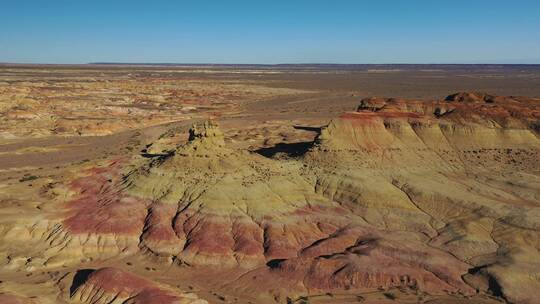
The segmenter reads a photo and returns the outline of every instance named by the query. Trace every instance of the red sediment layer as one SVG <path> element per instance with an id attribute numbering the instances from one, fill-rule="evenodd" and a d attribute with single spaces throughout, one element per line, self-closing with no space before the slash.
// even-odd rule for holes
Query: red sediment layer
<path id="1" fill-rule="evenodd" d="M 188 233 L 188 239 L 185 247 L 185 251 L 197 253 L 205 253 L 215 255 L 227 255 L 231 254 L 231 249 L 234 245 L 234 240 L 229 232 L 230 228 L 229 224 L 216 216 L 207 215 L 193 216 L 185 222 L 184 228 Z"/>
<path id="2" fill-rule="evenodd" d="M 114 162 L 110 166 L 103 168 L 93 168 L 88 170 L 86 176 L 76 179 L 69 185 L 73 188 L 81 193 L 73 200 L 66 203 L 67 216 L 63 223 L 68 230 L 73 233 L 93 233 L 138 234 L 142 230 L 146 214 L 146 206 L 148 202 L 137 198 L 118 193 L 119 185 L 112 182 L 119 174 L 120 162 Z"/>
<path id="3" fill-rule="evenodd" d="M 247 256 L 262 256 L 264 253 L 263 247 L 261 245 L 263 242 L 263 234 L 257 225 L 253 223 L 245 222 L 234 222 L 232 229 L 235 233 L 233 236 L 235 243 L 233 250 L 235 252 L 237 252 Z"/>
<path id="4" fill-rule="evenodd" d="M 444 252 L 428 248 L 422 245 L 413 248 L 414 245 L 385 239 L 376 232 L 361 228 L 347 228 L 334 233 L 327 238 L 320 240 L 303 250 L 297 258 L 293 258 L 279 262 L 277 266 L 273 266 L 272 271 L 292 280 L 303 282 L 307 288 L 321 290 L 402 287 L 418 288 L 426 292 L 440 293 L 445 291 L 470 293 L 474 291 L 461 280 L 460 275 L 465 272 L 469 266 L 461 262 Z"/>
<path id="5" fill-rule="evenodd" d="M 508 96 L 496 96 L 484 93 L 472 92 L 462 92 L 450 95 L 443 100 L 428 100 L 424 101 L 387 98 L 366 98 L 362 100 L 357 112 L 347 113 L 341 116 L 341 118 L 359 118 L 366 119 L 370 117 L 391 118 L 398 118 L 403 117 L 414 118 L 418 118 L 422 117 L 431 118 L 435 117 L 439 118 L 443 115 L 448 118 L 462 118 L 469 119 L 474 117 L 481 118 L 488 120 L 491 119 L 502 122 L 509 118 L 524 119 L 534 119 L 540 117 L 540 110 L 538 106 L 540 103 L 540 99 L 524 97 Z"/>
<path id="6" fill-rule="evenodd" d="M 161 203 L 158 202 L 153 204 L 149 210 L 145 225 L 145 232 L 143 236 L 144 240 L 159 241 L 178 241 L 178 236 L 173 229 L 171 224 L 177 212 L 177 207 L 176 205 Z"/>
<path id="7" fill-rule="evenodd" d="M 361 119 L 384 118 L 418 118 L 423 117 L 417 113 L 407 112 L 385 112 L 381 111 L 377 112 L 363 111 L 361 112 L 347 112 L 338 117 L 345 119 Z"/>

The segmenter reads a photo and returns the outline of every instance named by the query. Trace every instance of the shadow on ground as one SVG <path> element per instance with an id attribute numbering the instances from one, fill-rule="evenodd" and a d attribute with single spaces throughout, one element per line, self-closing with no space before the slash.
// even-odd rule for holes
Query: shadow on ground
<path id="1" fill-rule="evenodd" d="M 290 157 L 298 157 L 303 155 L 313 146 L 313 142 L 309 141 L 310 142 L 286 143 L 279 143 L 274 146 L 265 148 L 261 148 L 253 151 L 263 156 L 271 158 L 279 154 L 284 154 Z"/>
<path id="2" fill-rule="evenodd" d="M 72 285 L 71 285 L 70 290 L 70 294 L 72 297 L 78 287 L 85 283 L 89 276 L 94 270 L 95 269 L 82 269 L 77 271 L 73 279 Z"/>

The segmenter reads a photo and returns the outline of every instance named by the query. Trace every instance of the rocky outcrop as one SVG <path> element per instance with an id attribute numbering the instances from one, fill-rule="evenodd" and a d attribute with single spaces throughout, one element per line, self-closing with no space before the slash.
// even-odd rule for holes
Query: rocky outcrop
<path id="1" fill-rule="evenodd" d="M 130 185 L 127 191 L 130 195 L 153 202 L 149 207 L 140 247 L 155 255 L 175 259 L 191 265 L 220 265 L 224 267 L 239 266 L 249 268 L 266 263 L 266 259 L 294 256 L 298 250 L 321 234 L 318 230 L 313 231 L 315 224 L 307 223 L 294 213 L 300 209 L 307 209 L 327 203 L 327 199 L 312 192 L 312 186 L 293 170 L 256 154 L 233 150 L 225 146 L 222 133 L 213 123 L 196 126 L 190 131 L 190 141 L 176 149 L 174 155 L 146 165 L 127 174 L 125 180 Z M 295 228 L 290 237 L 279 240 L 274 238 L 274 234 L 284 233 L 282 223 L 275 218 L 287 218 L 288 225 Z M 329 204 L 328 208 L 336 207 Z"/>

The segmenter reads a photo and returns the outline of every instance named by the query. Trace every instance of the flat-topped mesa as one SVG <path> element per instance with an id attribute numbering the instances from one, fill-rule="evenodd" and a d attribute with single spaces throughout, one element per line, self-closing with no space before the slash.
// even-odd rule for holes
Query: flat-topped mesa
<path id="1" fill-rule="evenodd" d="M 363 113 L 365 117 L 371 112 L 382 118 L 412 117 L 416 115 L 420 118 L 428 119 L 435 118 L 443 118 L 458 124 L 476 123 L 491 127 L 525 128 L 540 118 L 540 112 L 539 107 L 540 99 L 520 96 L 496 96 L 488 93 L 472 92 L 460 92 L 449 95 L 441 100 L 408 100 L 396 98 L 389 98 L 371 97 L 362 99 L 355 113 Z"/>
<path id="2" fill-rule="evenodd" d="M 474 93 L 460 92 L 448 96 L 442 101 L 437 104 L 442 105 L 446 104 L 455 108 L 454 113 L 448 117 L 463 121 L 481 124 L 488 126 L 494 127 L 514 129 L 529 129 L 535 131 L 535 128 L 540 120 L 540 98 L 517 96 L 497 96 L 485 93 L 472 92 Z"/>
<path id="3" fill-rule="evenodd" d="M 445 99 L 445 101 L 450 102 L 478 103 L 492 103 L 496 101 L 501 101 L 506 99 L 506 97 L 500 96 L 496 96 L 483 92 L 459 92 L 449 95 Z"/>
<path id="4" fill-rule="evenodd" d="M 388 129 L 398 129 L 402 132 L 407 130 L 398 127 L 401 125 L 408 126 L 411 121 L 418 121 L 424 119 L 425 110 L 420 101 L 408 101 L 400 99 L 390 98 L 371 97 L 362 99 L 356 111 L 352 112 L 346 112 L 339 117 L 331 121 L 327 126 L 322 128 L 321 132 L 316 141 L 317 146 L 325 150 L 355 150 L 370 151 L 382 148 L 394 147 L 398 142 L 394 139 Z"/>
<path id="5" fill-rule="evenodd" d="M 448 103 L 442 103 L 438 101 L 406 100 L 405 99 L 395 98 L 368 97 L 361 100 L 355 112 L 348 113 L 344 114 L 351 116 L 351 113 L 361 113 L 365 116 L 372 112 L 382 118 L 424 118 L 438 117 L 439 114 L 451 111 L 456 107 Z"/>
<path id="6" fill-rule="evenodd" d="M 356 111 L 345 113 L 322 128 L 312 152 L 325 151 L 346 152 L 339 155 L 349 158 L 362 158 L 372 164 L 391 167 L 396 165 L 417 167 L 428 159 L 434 163 L 441 164 L 447 162 L 452 163 L 451 167 L 462 167 L 463 159 L 468 159 L 471 152 L 475 156 L 474 161 L 509 162 L 513 164 L 530 163 L 528 159 L 539 153 L 540 145 L 536 122 L 540 121 L 540 99 L 521 97 L 512 97 L 497 96 L 481 93 L 456 93 L 442 100 L 409 100 L 393 98 L 379 98 L 375 97 L 362 99 Z M 514 154 L 506 151 L 523 151 L 527 152 Z M 499 157 L 503 152 L 509 157 Z"/>

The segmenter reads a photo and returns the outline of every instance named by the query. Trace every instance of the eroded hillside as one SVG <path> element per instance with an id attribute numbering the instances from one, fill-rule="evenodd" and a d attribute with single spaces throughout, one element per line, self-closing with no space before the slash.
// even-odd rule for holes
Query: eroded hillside
<path id="1" fill-rule="evenodd" d="M 63 181 L 34 180 L 39 194 L 25 198 L 23 194 L 4 199 L 0 224 L 0 268 L 5 278 L 0 290 L 9 301 L 88 303 L 152 303 L 158 297 L 161 303 L 246 302 L 258 303 L 386 301 L 445 303 L 537 303 L 536 291 L 540 286 L 540 164 L 540 99 L 496 96 L 477 93 L 458 93 L 441 100 L 418 100 L 363 98 L 355 111 L 346 112 L 321 127 L 300 127 L 295 132 L 317 132 L 316 139 L 301 143 L 280 143 L 271 148 L 250 149 L 234 129 L 222 131 L 215 120 L 195 124 L 184 137 L 174 129 L 140 154 L 130 153 L 97 163 L 81 164 L 65 170 Z M 25 285 L 32 281 L 43 290 L 41 299 Z M 12 194 L 23 185 L 6 186 Z"/>

